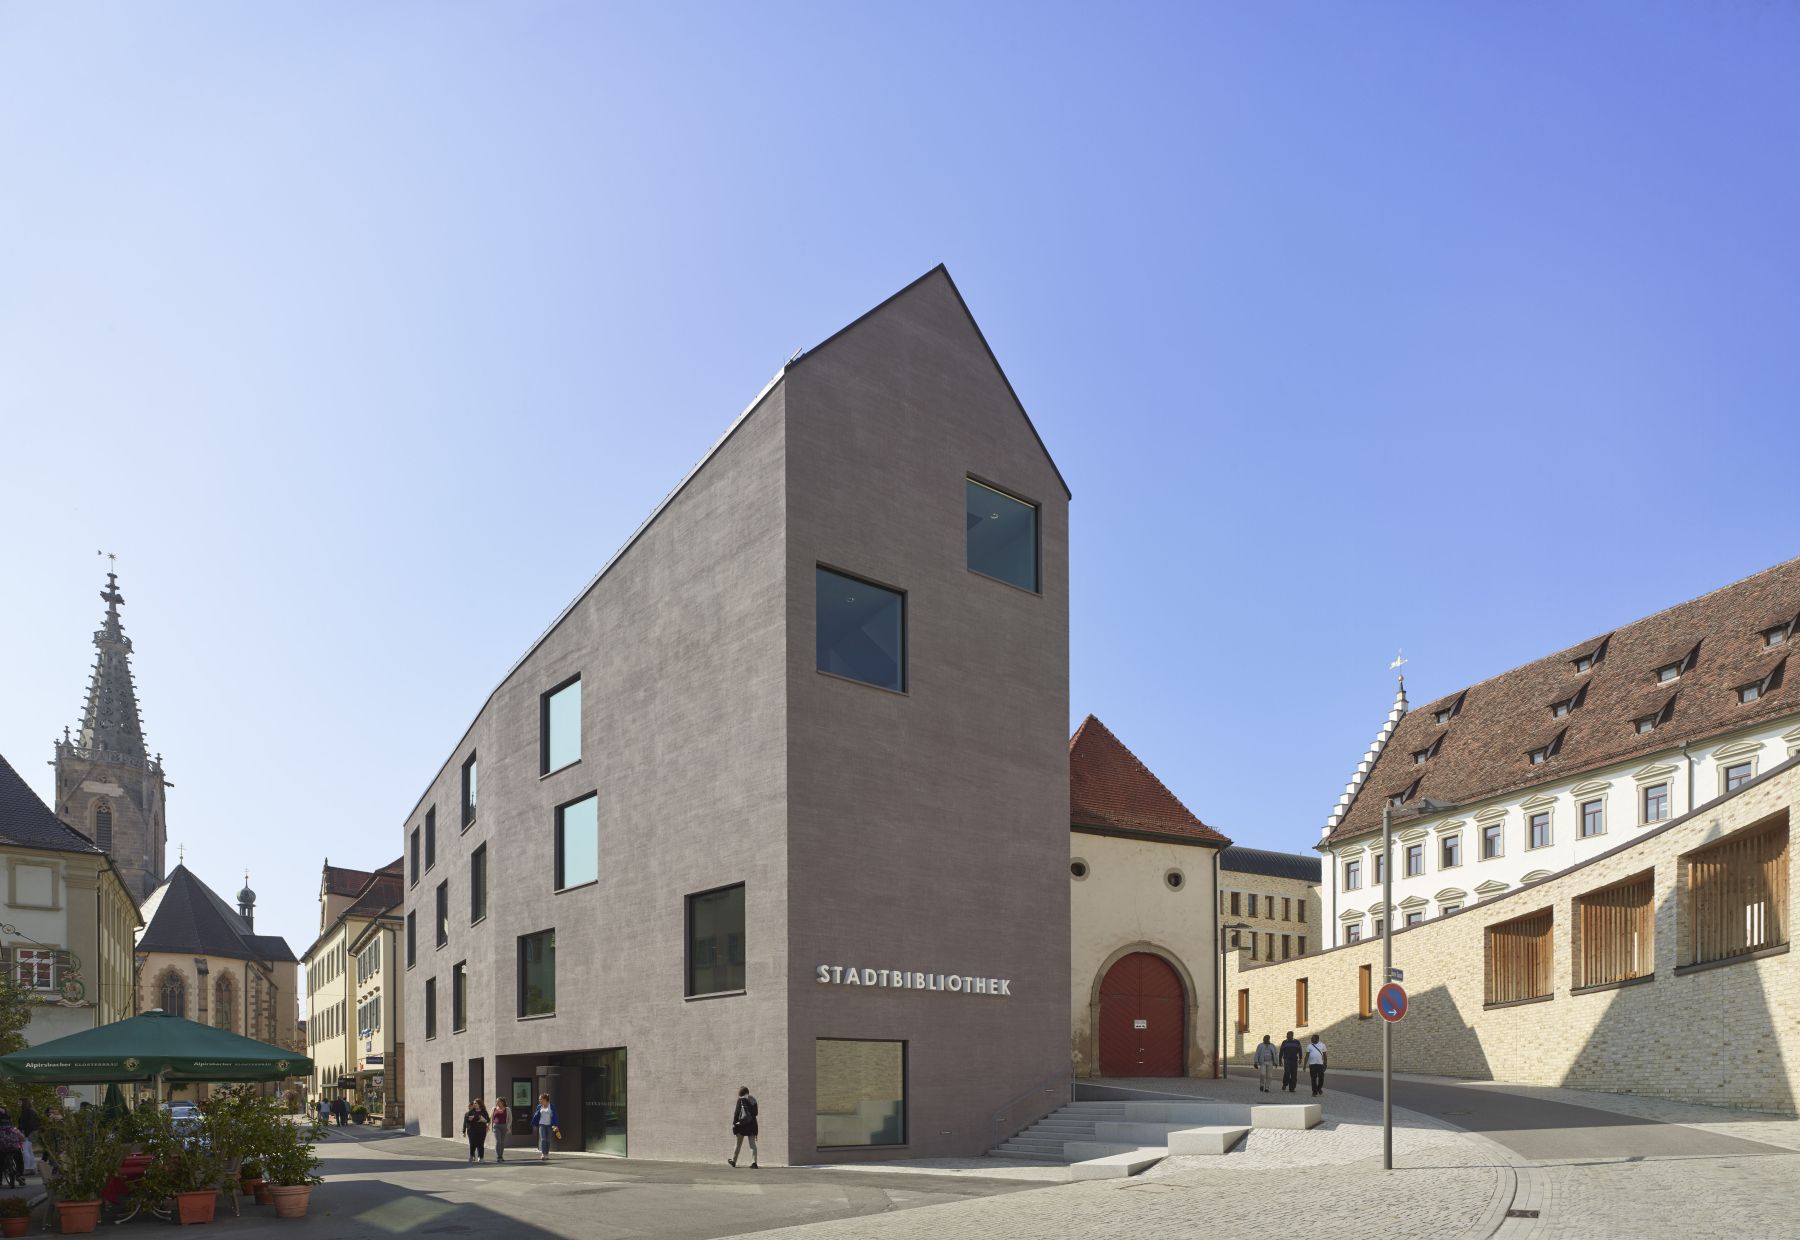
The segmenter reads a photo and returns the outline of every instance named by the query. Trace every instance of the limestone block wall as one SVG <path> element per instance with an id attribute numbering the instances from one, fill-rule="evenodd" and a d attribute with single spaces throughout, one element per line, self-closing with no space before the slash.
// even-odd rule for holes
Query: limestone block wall
<path id="1" fill-rule="evenodd" d="M 1800 959 L 1786 949 L 1800 912 L 1795 883 L 1788 882 L 1782 946 L 1749 958 L 1689 969 L 1686 854 L 1739 830 L 1774 822 L 1786 824 L 1790 868 L 1800 816 L 1800 759 L 1789 759 L 1744 788 L 1598 857 L 1524 888 L 1395 933 L 1392 962 L 1404 972 L 1410 1012 L 1394 1029 L 1394 1064 L 1399 1071 L 1648 1095 L 1704 1104 L 1795 1114 L 1800 1092 Z M 1226 978 L 1234 1014 L 1240 991 L 1248 991 L 1249 1029 L 1233 1032 L 1229 1061 L 1245 1063 L 1265 1032 L 1278 1042 L 1290 1027 L 1303 1042 L 1320 1033 L 1334 1068 L 1380 1068 L 1382 1020 L 1361 1015 L 1361 974 L 1367 967 L 1372 990 L 1381 984 L 1381 942 L 1377 939 L 1290 961 L 1252 964 L 1243 951 L 1227 955 Z M 1609 988 L 1576 989 L 1572 933 L 1577 897 L 1649 870 L 1654 876 L 1653 976 Z M 1496 1007 L 1485 1004 L 1487 927 L 1547 908 L 1553 913 L 1553 992 L 1549 998 Z M 1296 989 L 1305 979 L 1308 1023 L 1297 1021 Z"/>

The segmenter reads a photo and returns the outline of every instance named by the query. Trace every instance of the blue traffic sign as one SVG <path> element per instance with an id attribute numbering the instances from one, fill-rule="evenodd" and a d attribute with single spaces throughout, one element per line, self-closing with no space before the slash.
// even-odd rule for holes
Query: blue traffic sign
<path id="1" fill-rule="evenodd" d="M 1408 1007 L 1408 998 L 1402 986 L 1396 983 L 1389 983 L 1381 987 L 1376 1002 L 1377 1009 L 1382 1018 L 1390 1023 L 1399 1021 L 1406 1014 Z"/>

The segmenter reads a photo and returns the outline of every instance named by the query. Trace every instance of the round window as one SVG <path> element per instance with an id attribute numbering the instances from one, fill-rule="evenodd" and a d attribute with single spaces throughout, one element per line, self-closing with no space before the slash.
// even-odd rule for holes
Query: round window
<path id="1" fill-rule="evenodd" d="M 1177 869 L 1171 869 L 1165 875 L 1165 882 L 1171 890 L 1179 890 L 1183 885 L 1185 880 L 1182 872 Z"/>
<path id="2" fill-rule="evenodd" d="M 1071 861 L 1070 868 L 1071 875 L 1077 880 L 1084 879 L 1089 873 L 1088 863 L 1079 858 Z"/>

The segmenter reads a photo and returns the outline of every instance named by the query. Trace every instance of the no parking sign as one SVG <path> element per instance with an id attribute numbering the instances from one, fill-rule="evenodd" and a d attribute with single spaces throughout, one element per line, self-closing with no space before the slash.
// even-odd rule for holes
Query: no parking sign
<path id="1" fill-rule="evenodd" d="M 1408 1008 L 1408 999 L 1405 991 L 1401 985 L 1391 982 L 1384 985 L 1378 993 L 1376 1003 L 1377 1009 L 1382 1018 L 1391 1023 L 1397 1022 L 1403 1018 Z"/>

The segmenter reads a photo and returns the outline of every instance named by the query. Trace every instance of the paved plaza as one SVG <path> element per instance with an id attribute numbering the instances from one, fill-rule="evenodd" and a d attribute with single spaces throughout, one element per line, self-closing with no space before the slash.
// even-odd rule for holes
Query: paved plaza
<path id="1" fill-rule="evenodd" d="M 1309 1132 L 1257 1130 L 1230 1156 L 1172 1158 L 1131 1180 L 1067 1183 L 1063 1167 L 982 1158 L 864 1167 L 745 1169 L 577 1156 L 468 1166 L 456 1142 L 355 1128 L 335 1129 L 321 1147 L 326 1178 L 305 1221 L 277 1222 L 265 1208 L 219 1217 L 215 1230 L 343 1237 L 466 1236 L 614 1240 L 698 1240 L 752 1234 L 772 1240 L 920 1240 L 967 1236 L 990 1240 L 1065 1240 L 1069 1237 L 1129 1237 L 1133 1240 L 1292 1240 L 1297 1236 L 1365 1235 L 1515 1240 L 1668 1235 L 1739 1240 L 1792 1236 L 1800 1213 L 1800 1121 L 1620 1096 L 1409 1077 L 1396 1080 L 1395 1171 L 1382 1172 L 1378 1076 L 1339 1072 L 1328 1080 L 1324 1124 Z M 1132 1081 L 1115 1086 L 1244 1102 L 1267 1101 L 1247 1076 L 1226 1081 Z"/>

